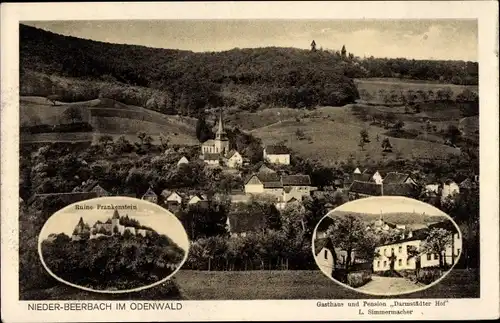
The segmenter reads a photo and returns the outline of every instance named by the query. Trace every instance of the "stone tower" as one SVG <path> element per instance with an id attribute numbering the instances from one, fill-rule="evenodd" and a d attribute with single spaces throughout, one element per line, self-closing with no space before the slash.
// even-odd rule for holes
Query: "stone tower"
<path id="1" fill-rule="evenodd" d="M 120 226 L 119 225 L 119 219 L 120 217 L 118 212 L 115 208 L 111 221 L 112 219 L 112 228 Z"/>
<path id="2" fill-rule="evenodd" d="M 215 147 L 217 152 L 223 155 L 225 155 L 229 150 L 229 141 L 223 125 L 222 108 L 220 108 L 218 127 L 215 138 Z"/>

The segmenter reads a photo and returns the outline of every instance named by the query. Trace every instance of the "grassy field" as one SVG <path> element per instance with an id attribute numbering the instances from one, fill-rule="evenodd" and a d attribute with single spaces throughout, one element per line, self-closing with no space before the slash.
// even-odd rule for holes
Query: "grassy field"
<path id="1" fill-rule="evenodd" d="M 47 133 L 32 135 L 23 135 L 22 142 L 86 141 L 91 140 L 95 142 L 101 135 L 108 134 L 115 138 L 124 135 L 129 141 L 138 142 L 137 133 L 143 131 L 152 136 L 155 143 L 159 143 L 159 135 L 162 134 L 169 139 L 172 144 L 182 144 L 191 145 L 197 143 L 194 129 L 195 119 L 178 116 L 169 116 L 137 106 L 128 105 L 109 99 L 97 99 L 89 101 L 71 103 L 57 102 L 55 106 L 45 98 L 39 97 L 20 97 L 20 123 L 25 125 L 44 124 L 55 124 L 64 123 L 64 111 L 71 107 L 78 107 L 81 113 L 82 120 L 90 123 L 94 129 L 92 133 Z"/>
<path id="2" fill-rule="evenodd" d="M 457 94 L 461 92 L 466 88 L 468 88 L 472 91 L 478 93 L 478 86 L 468 86 L 449 84 L 444 84 L 430 81 L 406 80 L 391 78 L 368 78 L 364 79 L 355 79 L 355 83 L 361 96 L 360 95 L 360 100 L 383 102 L 378 98 L 380 90 L 385 90 L 387 93 L 394 90 L 398 93 L 402 91 L 406 91 L 410 90 L 415 91 L 427 91 L 432 90 L 434 93 L 440 89 L 449 88 L 452 92 L 452 99 L 456 97 Z M 371 97 L 364 96 L 367 92 Z"/>
<path id="3" fill-rule="evenodd" d="M 366 295 L 343 287 L 329 279 L 319 271 L 257 271 L 235 272 L 216 272 L 181 270 L 175 276 L 176 281 L 184 297 L 191 300 L 208 300 L 212 299 L 221 300 L 268 299 L 348 299 L 371 298 L 382 298 L 384 297 Z M 392 298 L 470 298 L 479 297 L 479 284 L 475 279 L 474 272 L 463 270 L 455 270 L 443 279 L 440 283 L 425 290 Z"/>
<path id="4" fill-rule="evenodd" d="M 381 148 L 381 143 L 385 136 L 386 129 L 368 124 L 359 120 L 354 116 L 350 107 L 337 108 L 331 107 L 325 107 L 317 110 L 311 117 L 302 119 L 298 123 L 295 119 L 252 130 L 252 134 L 262 139 L 265 144 L 271 144 L 281 141 L 304 157 L 311 157 L 330 165 L 338 161 L 346 160 L 350 157 L 360 160 L 368 159 L 373 161 L 400 156 L 410 158 L 444 158 L 451 154 L 458 154 L 459 150 L 442 144 L 425 140 L 390 138 L 393 149 L 392 153 L 384 155 Z M 363 151 L 358 145 L 362 129 L 367 129 L 371 142 L 366 144 Z M 299 128 L 306 139 L 298 140 L 296 133 Z M 376 139 L 377 133 L 379 137 L 378 143 Z"/>

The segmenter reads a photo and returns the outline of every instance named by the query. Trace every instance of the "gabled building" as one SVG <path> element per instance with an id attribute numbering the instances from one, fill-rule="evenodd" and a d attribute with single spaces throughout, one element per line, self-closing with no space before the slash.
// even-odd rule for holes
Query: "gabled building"
<path id="1" fill-rule="evenodd" d="M 229 233 L 231 237 L 243 237 L 252 232 L 262 232 L 266 230 L 266 224 L 265 215 L 263 214 L 256 213 L 251 216 L 248 216 L 245 214 L 234 212 L 229 212 L 226 222 L 226 228 Z"/>
<path id="2" fill-rule="evenodd" d="M 452 198 L 460 193 L 460 188 L 458 184 L 451 180 L 447 180 L 443 183 L 442 188 L 441 195 L 441 199 L 444 200 L 448 198 Z"/>
<path id="3" fill-rule="evenodd" d="M 279 145 L 269 145 L 264 148 L 263 152 L 263 156 L 264 160 L 270 163 L 275 164 L 289 165 L 290 163 L 290 153 L 289 149 L 285 146 Z"/>
<path id="4" fill-rule="evenodd" d="M 263 164 L 259 167 L 258 172 L 259 173 L 276 173 L 276 171 L 268 167 L 267 165 Z"/>
<path id="5" fill-rule="evenodd" d="M 275 197 L 279 200 L 281 200 L 283 195 L 283 185 L 280 176 L 276 173 L 260 173 L 249 176 L 245 182 L 245 194 L 266 194 L 271 195 Z"/>
<path id="6" fill-rule="evenodd" d="M 312 190 L 311 181 L 309 175 L 284 175 L 280 178 L 282 183 L 284 192 L 283 198 L 284 202 L 294 198 L 302 202 L 303 196 L 309 196 Z"/>
<path id="7" fill-rule="evenodd" d="M 243 164 L 243 157 L 235 150 L 231 150 L 226 156 L 226 165 L 230 168 L 237 168 L 242 166 Z"/>
<path id="8" fill-rule="evenodd" d="M 391 172 L 387 174 L 383 180 L 384 185 L 385 184 L 406 184 L 417 185 L 417 182 L 412 178 L 411 174 L 407 173 L 406 173 Z"/>
<path id="9" fill-rule="evenodd" d="M 215 139 L 211 139 L 204 142 L 201 147 L 202 151 L 201 152 L 203 155 L 208 154 L 219 154 L 222 156 L 226 155 L 229 151 L 229 140 L 223 124 L 222 110 L 221 108 L 220 112 L 217 131 L 215 135 Z"/>
<path id="10" fill-rule="evenodd" d="M 97 197 L 100 197 L 111 196 L 110 192 L 105 189 L 100 185 L 98 181 L 92 180 L 88 180 L 87 182 L 83 182 L 81 186 L 75 187 L 72 192 L 84 192 L 88 193 L 91 192 L 96 193 Z"/>
<path id="11" fill-rule="evenodd" d="M 148 188 L 148 189 L 142 197 L 141 199 L 144 200 L 154 203 L 158 203 L 158 198 L 157 194 L 153 191 L 151 187 Z"/>
<path id="12" fill-rule="evenodd" d="M 177 163 L 177 166 L 179 166 L 183 164 L 188 164 L 189 162 L 189 160 L 184 156 L 182 156 Z"/>

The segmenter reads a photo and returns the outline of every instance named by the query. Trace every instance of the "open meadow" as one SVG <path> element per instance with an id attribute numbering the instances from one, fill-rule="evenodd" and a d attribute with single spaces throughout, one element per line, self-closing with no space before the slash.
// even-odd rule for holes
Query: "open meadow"
<path id="1" fill-rule="evenodd" d="M 383 298 L 385 297 L 367 295 L 345 288 L 329 279 L 319 271 L 215 271 L 203 271 L 181 270 L 175 275 L 175 280 L 184 297 L 189 300 L 204 300 L 215 299 L 220 300 L 269 299 L 332 299 Z M 475 271 L 461 270 L 454 270 L 439 283 L 425 290 L 400 296 L 393 296 L 389 298 L 443 298 L 444 294 L 448 298 L 471 298 L 479 296 L 479 284 L 475 279 Z"/>

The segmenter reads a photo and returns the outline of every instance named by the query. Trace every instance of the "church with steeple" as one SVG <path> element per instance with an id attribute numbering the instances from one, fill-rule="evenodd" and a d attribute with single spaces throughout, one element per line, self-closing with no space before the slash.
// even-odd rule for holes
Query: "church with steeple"
<path id="1" fill-rule="evenodd" d="M 215 154 L 219 155 L 223 158 L 229 151 L 229 140 L 226 132 L 224 128 L 222 112 L 222 109 L 220 109 L 217 131 L 215 135 L 215 139 L 211 139 L 204 142 L 201 147 L 202 151 L 203 159 L 210 158 L 214 158 Z"/>

